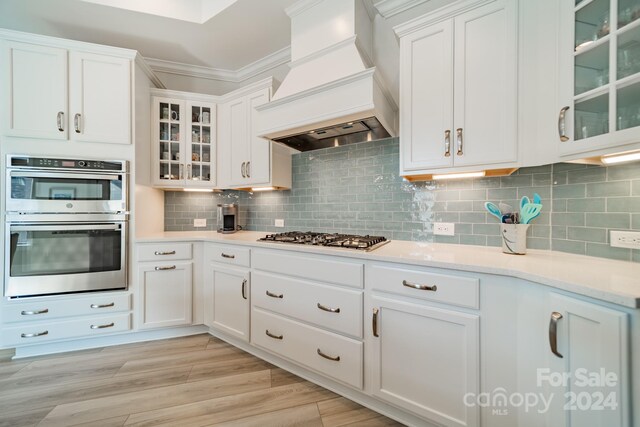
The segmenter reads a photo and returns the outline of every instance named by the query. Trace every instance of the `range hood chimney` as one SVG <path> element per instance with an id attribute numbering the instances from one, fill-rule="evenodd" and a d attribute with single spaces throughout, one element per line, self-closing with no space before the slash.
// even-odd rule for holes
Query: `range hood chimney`
<path id="1" fill-rule="evenodd" d="M 397 135 L 397 107 L 371 61 L 373 28 L 371 20 L 363 0 L 300 0 L 286 10 L 291 19 L 291 56 L 290 71 L 270 102 L 258 107 L 258 134 L 300 151 L 305 151 L 379 139 Z"/>

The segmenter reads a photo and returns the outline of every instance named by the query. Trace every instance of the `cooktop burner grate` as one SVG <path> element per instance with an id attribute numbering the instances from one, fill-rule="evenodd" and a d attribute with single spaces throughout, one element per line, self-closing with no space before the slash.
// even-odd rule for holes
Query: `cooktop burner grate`
<path id="1" fill-rule="evenodd" d="M 322 246 L 346 248 L 367 251 L 373 250 L 389 242 L 385 237 L 365 235 L 366 236 L 332 233 L 302 232 L 296 231 L 288 232 L 269 234 L 257 241 L 300 244 Z"/>

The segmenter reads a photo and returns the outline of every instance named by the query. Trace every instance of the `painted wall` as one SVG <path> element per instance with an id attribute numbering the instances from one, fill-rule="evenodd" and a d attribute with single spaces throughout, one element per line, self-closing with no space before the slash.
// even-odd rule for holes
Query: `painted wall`
<path id="1" fill-rule="evenodd" d="M 542 196 L 544 209 L 528 231 L 528 247 L 640 262 L 640 251 L 608 247 L 608 230 L 640 230 L 640 167 L 638 163 L 607 167 L 592 166 L 563 163 L 521 169 L 511 176 L 449 181 L 410 183 L 399 177 L 399 147 L 397 138 L 297 154 L 293 156 L 293 188 L 288 191 L 250 194 L 243 192 L 227 191 L 222 194 L 167 192 L 165 196 L 165 231 L 193 230 L 193 218 L 206 218 L 210 229 L 215 229 L 217 203 L 238 202 L 240 207 L 240 224 L 248 229 L 268 232 L 297 230 L 382 235 L 391 239 L 496 246 L 501 246 L 498 221 L 484 210 L 484 201 L 503 202 L 516 206 L 522 195 L 532 196 L 535 191 Z M 451 237 L 433 235 L 433 222 L 454 222 L 456 235 Z M 285 219 L 285 228 L 274 228 L 274 219 Z"/>

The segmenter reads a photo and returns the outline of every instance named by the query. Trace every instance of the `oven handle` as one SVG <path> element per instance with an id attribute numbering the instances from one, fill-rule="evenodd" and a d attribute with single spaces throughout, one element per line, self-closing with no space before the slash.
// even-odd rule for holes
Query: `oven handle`
<path id="1" fill-rule="evenodd" d="M 23 177 L 30 178 L 34 177 L 45 178 L 58 178 L 81 179 L 107 180 L 112 181 L 119 180 L 122 173 L 112 174 L 96 174 L 78 173 L 40 172 L 34 171 L 30 172 L 20 171 L 11 171 L 11 177 Z"/>
<path id="2" fill-rule="evenodd" d="M 64 231 L 69 230 L 69 231 L 92 230 L 106 230 L 121 231 L 121 224 L 90 225 L 82 225 L 77 225 L 34 225 L 30 226 L 20 225 L 18 226 L 10 225 L 10 231 Z"/>

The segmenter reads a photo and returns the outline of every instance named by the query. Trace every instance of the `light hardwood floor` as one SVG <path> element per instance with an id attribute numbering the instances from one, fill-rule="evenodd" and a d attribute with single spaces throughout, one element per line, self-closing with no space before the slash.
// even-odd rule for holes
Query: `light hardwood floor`
<path id="1" fill-rule="evenodd" d="M 98 426 L 242 426 L 401 426 L 398 423 L 261 360 L 209 335 L 203 335 L 118 346 L 63 354 L 0 362 L 0 426 L 69 426 L 73 425 Z"/>

